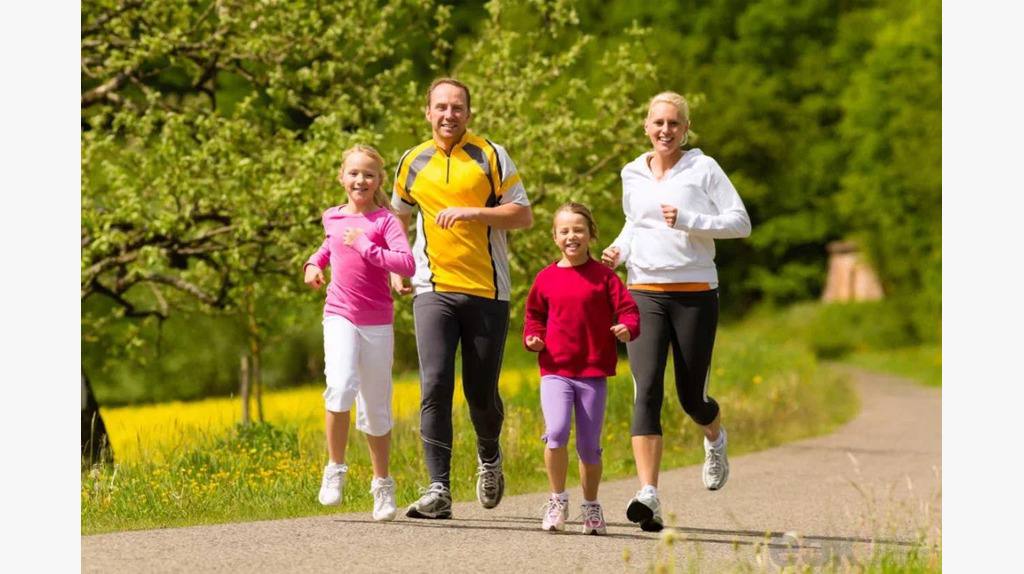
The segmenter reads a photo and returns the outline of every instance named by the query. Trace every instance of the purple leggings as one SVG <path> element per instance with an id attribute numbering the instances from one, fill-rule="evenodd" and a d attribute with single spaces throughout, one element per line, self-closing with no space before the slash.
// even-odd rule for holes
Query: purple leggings
<path id="1" fill-rule="evenodd" d="M 541 404 L 546 427 L 542 440 L 546 442 L 548 448 L 559 448 L 567 445 L 571 426 L 572 413 L 575 406 L 576 420 L 576 448 L 580 460 L 587 464 L 595 464 L 601 462 L 601 433 L 606 404 L 607 382 L 605 377 L 571 378 L 555 375 L 544 375 L 541 379 Z"/>

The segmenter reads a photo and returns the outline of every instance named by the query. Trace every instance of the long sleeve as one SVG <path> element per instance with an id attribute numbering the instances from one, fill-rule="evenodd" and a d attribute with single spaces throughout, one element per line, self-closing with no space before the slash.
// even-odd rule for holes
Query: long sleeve
<path id="1" fill-rule="evenodd" d="M 415 270 L 415 262 L 404 231 L 397 217 L 391 216 L 382 221 L 382 232 L 385 238 L 387 247 L 382 247 L 369 240 L 365 234 L 361 234 L 352 245 L 367 262 L 390 272 L 396 273 L 406 277 L 411 277 Z"/>
<path id="2" fill-rule="evenodd" d="M 541 283 L 542 279 L 538 276 L 535 280 L 527 297 L 524 324 L 523 343 L 526 347 L 526 338 L 530 336 L 537 336 L 542 340 L 546 340 L 546 330 L 548 313 L 547 302 L 542 294 Z"/>
<path id="3" fill-rule="evenodd" d="M 748 237 L 751 232 L 751 221 L 739 194 L 717 162 L 708 158 L 711 163 L 707 191 L 709 198 L 720 213 L 716 215 L 698 213 L 682 209 L 678 210 L 677 218 L 674 228 L 686 231 L 693 235 L 719 239 L 741 238 Z"/>
<path id="4" fill-rule="evenodd" d="M 617 275 L 610 273 L 607 281 L 608 289 L 614 309 L 614 317 L 613 322 L 623 324 L 629 331 L 631 341 L 636 339 L 640 334 L 640 318 L 638 308 L 633 298 Z"/>
<path id="5" fill-rule="evenodd" d="M 306 262 L 303 266 L 303 270 L 306 265 L 313 265 L 322 270 L 326 267 L 330 259 L 330 249 L 327 237 L 325 237 L 324 241 L 316 252 L 308 258 Z"/>
<path id="6" fill-rule="evenodd" d="M 623 185 L 622 208 L 625 218 L 625 222 L 622 229 L 617 237 L 610 246 L 618 248 L 620 252 L 618 264 L 623 264 L 628 260 L 631 250 L 631 246 L 633 234 L 634 224 L 630 215 L 629 200 L 630 195 L 627 190 L 627 178 L 623 174 Z"/>

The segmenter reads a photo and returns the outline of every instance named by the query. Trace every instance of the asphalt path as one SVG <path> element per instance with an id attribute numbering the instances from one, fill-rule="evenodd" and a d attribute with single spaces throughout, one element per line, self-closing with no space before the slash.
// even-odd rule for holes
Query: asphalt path
<path id="1" fill-rule="evenodd" d="M 539 530 L 544 493 L 506 497 L 498 508 L 486 511 L 475 502 L 455 503 L 453 520 L 429 521 L 401 517 L 390 523 L 374 523 L 368 513 L 344 513 L 306 518 L 82 536 L 82 571 L 87 572 L 304 572 L 337 570 L 344 572 L 540 572 L 647 571 L 657 565 L 708 572 L 750 568 L 772 571 L 789 559 L 815 564 L 830 558 L 863 562 L 873 550 L 902 551 L 919 539 L 939 541 L 941 518 L 941 392 L 898 378 L 849 369 L 863 406 L 856 418 L 830 435 L 798 441 L 760 452 L 730 458 L 730 480 L 723 490 L 712 492 L 702 488 L 700 465 L 662 472 L 658 494 L 670 528 L 660 533 L 645 533 L 625 518 L 625 506 L 638 487 L 635 478 L 602 483 L 600 496 L 608 523 L 608 536 L 583 536 L 579 517 L 571 521 L 566 532 L 554 534 Z M 571 490 L 571 518 L 578 513 L 579 488 Z"/>

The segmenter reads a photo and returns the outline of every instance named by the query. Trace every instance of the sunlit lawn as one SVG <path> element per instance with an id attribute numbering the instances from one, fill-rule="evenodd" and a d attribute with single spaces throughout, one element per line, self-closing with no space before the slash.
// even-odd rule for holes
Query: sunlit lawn
<path id="1" fill-rule="evenodd" d="M 103 410 L 118 464 L 83 472 L 81 495 L 83 533 L 369 510 L 373 504 L 368 491 L 371 474 L 365 439 L 353 431 L 348 458 L 350 469 L 343 506 L 323 509 L 315 500 L 325 456 L 321 386 L 267 392 L 263 400 L 266 424 L 243 428 L 235 425 L 241 411 L 238 400 L 228 398 Z M 718 335 L 710 392 L 722 405 L 724 421 L 730 433 L 730 453 L 737 454 L 828 431 L 852 417 L 857 408 L 855 395 L 844 381 L 820 365 L 805 347 L 723 328 Z M 537 372 L 531 357 L 508 358 L 500 383 L 507 415 L 502 438 L 508 494 L 540 491 L 546 486 Z M 397 377 L 395 386 L 392 473 L 398 484 L 397 494 L 400 505 L 413 501 L 427 480 L 418 433 L 419 385 L 414 374 Z M 634 474 L 628 431 L 632 400 L 632 382 L 625 361 L 611 381 L 603 440 L 606 479 L 620 478 Z M 669 375 L 663 421 L 667 434 L 664 467 L 698 463 L 703 455 L 700 430 L 682 413 Z M 457 387 L 452 489 L 456 500 L 475 498 L 475 438 L 461 392 Z M 571 482 L 577 481 L 575 464 L 570 464 Z"/>

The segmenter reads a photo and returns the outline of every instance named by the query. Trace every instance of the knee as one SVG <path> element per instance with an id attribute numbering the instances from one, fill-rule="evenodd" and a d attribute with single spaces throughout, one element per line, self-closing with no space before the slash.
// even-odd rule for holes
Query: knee
<path id="1" fill-rule="evenodd" d="M 597 464 L 601 462 L 601 455 L 603 450 L 600 445 L 600 436 L 590 437 L 577 436 L 576 448 L 580 461 L 586 464 Z"/>
<path id="2" fill-rule="evenodd" d="M 546 427 L 546 433 L 542 436 L 542 440 L 546 443 L 547 448 L 553 449 L 563 447 L 568 444 L 570 429 L 568 424 L 557 424 Z"/>
<path id="3" fill-rule="evenodd" d="M 701 397 L 697 399 L 683 402 L 682 406 L 687 415 L 697 424 L 703 426 L 709 425 L 718 416 L 719 410 L 719 406 L 714 400 L 709 398 L 706 403 Z"/>
<path id="4" fill-rule="evenodd" d="M 333 387 L 327 387 L 323 394 L 326 410 L 333 412 L 345 412 L 350 411 L 355 400 L 358 390 L 354 384 L 343 388 Z"/>
<path id="5" fill-rule="evenodd" d="M 384 436 L 390 432 L 393 426 L 391 416 L 387 413 L 368 413 L 365 417 L 361 416 L 357 418 L 357 422 L 356 426 L 358 430 L 368 435 L 376 437 Z"/>
<path id="6" fill-rule="evenodd" d="M 654 435 L 662 435 L 662 428 L 660 418 L 660 407 L 656 409 L 642 404 L 638 402 L 635 406 L 633 416 L 631 423 L 631 436 Z"/>

